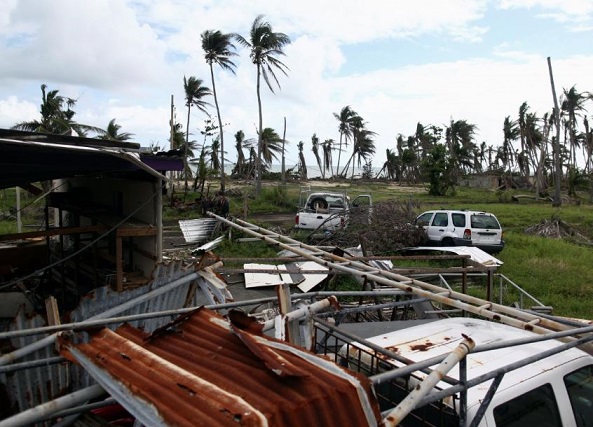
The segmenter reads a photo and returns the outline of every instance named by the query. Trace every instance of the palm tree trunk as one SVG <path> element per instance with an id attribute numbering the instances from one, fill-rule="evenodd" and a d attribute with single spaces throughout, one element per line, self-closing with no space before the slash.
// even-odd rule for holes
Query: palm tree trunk
<path id="1" fill-rule="evenodd" d="M 343 132 L 340 132 L 340 138 L 339 147 L 338 158 L 335 175 L 338 177 L 339 173 L 340 160 L 342 148 L 342 146 Z"/>
<path id="2" fill-rule="evenodd" d="M 225 192 L 225 175 L 224 166 L 225 162 L 224 157 L 224 151 L 223 128 L 217 96 L 213 71 L 213 67 L 210 61 L 210 68 L 213 93 L 217 114 L 219 126 L 220 147 L 221 155 L 221 167 L 220 165 L 221 173 L 221 191 Z"/>
<path id="3" fill-rule="evenodd" d="M 286 139 L 285 141 L 286 131 L 286 117 L 284 117 L 284 126 L 282 144 L 282 157 L 281 176 L 281 180 L 283 184 L 286 183 L 285 168 L 285 145 Z"/>
<path id="4" fill-rule="evenodd" d="M 187 119 L 186 136 L 186 140 L 184 150 L 184 159 L 183 166 L 184 164 L 185 185 L 185 194 L 187 194 L 188 186 L 188 163 L 187 159 L 188 151 L 189 131 L 190 117 L 191 106 L 191 103 L 192 102 L 188 103 L 188 115 Z"/>
<path id="5" fill-rule="evenodd" d="M 259 197 L 261 190 L 261 162 L 262 140 L 263 123 L 262 110 L 261 98 L 260 93 L 260 65 L 258 62 L 257 67 L 257 94 L 259 117 L 259 123 L 258 142 L 256 162 L 256 197 Z"/>
<path id="6" fill-rule="evenodd" d="M 553 206 L 558 207 L 562 205 L 560 190 L 561 169 L 560 160 L 560 112 L 557 99 L 554 83 L 550 56 L 547 59 L 554 104 L 555 106 L 554 111 L 556 126 L 556 140 L 554 146 L 555 185 L 553 201 Z"/>

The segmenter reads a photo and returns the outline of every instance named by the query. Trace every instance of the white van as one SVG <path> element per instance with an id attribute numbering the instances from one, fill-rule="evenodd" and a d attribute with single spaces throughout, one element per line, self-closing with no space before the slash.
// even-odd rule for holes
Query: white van
<path id="1" fill-rule="evenodd" d="M 477 247 L 488 253 L 495 254 L 500 252 L 504 248 L 503 233 L 502 228 L 495 215 L 486 212 L 459 210 L 433 210 L 422 213 L 416 220 L 416 224 L 423 227 L 426 231 L 429 244 L 441 246 L 472 246 Z"/>

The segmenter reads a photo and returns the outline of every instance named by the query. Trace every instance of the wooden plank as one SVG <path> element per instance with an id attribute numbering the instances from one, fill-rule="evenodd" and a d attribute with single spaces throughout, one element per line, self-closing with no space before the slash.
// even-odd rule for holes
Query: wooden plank
<path id="1" fill-rule="evenodd" d="M 47 311 L 48 326 L 55 326 L 61 324 L 58 307 L 56 298 L 50 295 L 45 301 L 46 313 Z"/>
<path id="2" fill-rule="evenodd" d="M 116 235 L 120 237 L 148 236 L 153 236 L 157 234 L 157 228 L 153 226 L 148 226 L 144 227 L 121 227 L 117 229 Z"/>
<path id="3" fill-rule="evenodd" d="M 6 234 L 0 235 L 0 241 L 15 240 L 42 237 L 54 236 L 58 235 L 81 234 L 91 233 L 104 231 L 106 228 L 100 225 L 91 225 L 93 226 L 75 227 L 64 227 L 54 228 L 47 230 L 43 230 L 28 232 Z"/>
<path id="4" fill-rule="evenodd" d="M 123 291 L 123 246 L 121 237 L 116 237 L 116 290 L 119 292 Z"/>

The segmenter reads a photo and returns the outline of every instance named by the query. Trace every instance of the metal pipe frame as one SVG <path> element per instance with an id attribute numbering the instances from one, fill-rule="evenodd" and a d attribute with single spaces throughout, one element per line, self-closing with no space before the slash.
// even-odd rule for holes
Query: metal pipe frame
<path id="1" fill-rule="evenodd" d="M 267 243 L 290 251 L 331 269 L 340 271 L 384 285 L 400 289 L 418 296 L 427 298 L 489 319 L 498 321 L 516 327 L 533 331 L 540 334 L 546 334 L 553 330 L 567 330 L 566 325 L 519 310 L 453 291 L 443 292 L 442 288 L 428 283 L 375 268 L 366 264 L 326 252 L 323 255 L 334 262 L 312 255 L 310 252 L 320 252 L 318 248 L 278 234 L 236 218 L 232 221 L 208 211 L 208 215 L 232 227 L 258 238 Z"/>

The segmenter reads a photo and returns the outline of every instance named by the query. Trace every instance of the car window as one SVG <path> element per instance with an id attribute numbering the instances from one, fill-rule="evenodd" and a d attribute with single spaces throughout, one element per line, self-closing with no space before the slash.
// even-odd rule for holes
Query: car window
<path id="1" fill-rule="evenodd" d="M 564 382 L 567 389 L 571 404 L 575 417 L 577 427 L 584 427 L 593 426 L 593 396 L 593 366 L 589 365 L 569 374 L 564 377 Z"/>
<path id="2" fill-rule="evenodd" d="M 457 227 L 465 227 L 466 223 L 466 215 L 462 213 L 452 213 L 452 221 L 454 226 Z"/>
<path id="3" fill-rule="evenodd" d="M 446 212 L 437 212 L 434 216 L 431 226 L 445 227 L 448 226 L 448 216 Z"/>
<path id="4" fill-rule="evenodd" d="M 491 215 L 478 214 L 473 214 L 470 219 L 472 228 L 483 229 L 500 229 L 500 225 L 495 217 Z"/>
<path id="5" fill-rule="evenodd" d="M 547 427 L 562 426 L 557 403 L 552 388 L 550 384 L 546 384 L 508 401 L 494 408 L 494 413 L 495 423 L 497 427 L 524 427 L 528 426 Z"/>
<path id="6" fill-rule="evenodd" d="M 433 215 L 433 212 L 428 212 L 419 216 L 416 220 L 416 224 L 419 226 L 426 226 L 428 225 L 430 220 Z"/>

